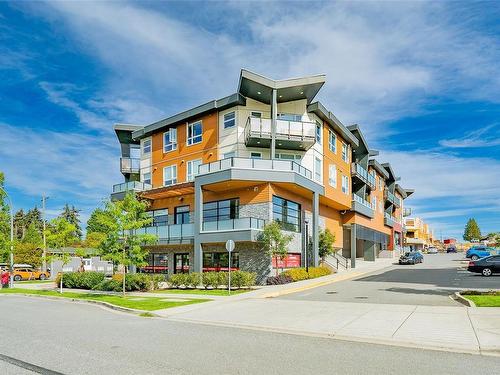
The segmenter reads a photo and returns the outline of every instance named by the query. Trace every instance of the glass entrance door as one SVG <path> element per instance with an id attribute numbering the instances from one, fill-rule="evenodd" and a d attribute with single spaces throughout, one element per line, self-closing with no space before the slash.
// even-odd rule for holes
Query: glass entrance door
<path id="1" fill-rule="evenodd" d="M 175 263 L 174 273 L 189 273 L 189 254 L 187 253 L 178 253 L 174 254 L 174 265 Z"/>

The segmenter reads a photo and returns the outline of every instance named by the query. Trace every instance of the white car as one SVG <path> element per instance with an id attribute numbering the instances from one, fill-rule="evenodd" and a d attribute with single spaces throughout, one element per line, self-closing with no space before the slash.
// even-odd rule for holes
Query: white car
<path id="1" fill-rule="evenodd" d="M 435 247 L 429 247 L 427 251 L 427 254 L 436 254 L 438 253 L 438 249 Z"/>

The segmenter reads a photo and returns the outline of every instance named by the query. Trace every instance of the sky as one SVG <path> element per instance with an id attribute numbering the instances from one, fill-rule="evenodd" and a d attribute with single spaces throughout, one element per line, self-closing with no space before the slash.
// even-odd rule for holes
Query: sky
<path id="1" fill-rule="evenodd" d="M 0 170 L 6 174 L 6 185 L 16 209 L 40 206 L 42 193 L 50 197 L 47 203 L 47 218 L 57 215 L 66 202 L 80 209 L 83 222 L 109 195 L 112 185 L 124 180 L 119 171 L 119 146 L 112 129 L 114 122 L 148 124 L 203 103 L 236 92 L 241 67 L 275 79 L 326 73 L 327 81 L 317 98 L 345 124 L 359 124 L 371 148 L 380 150 L 380 162 L 390 162 L 404 187 L 416 190 L 405 204 L 431 225 L 436 236 L 461 238 L 468 217 L 476 218 L 483 233 L 500 231 L 500 20 L 500 2 L 239 2 L 31 2 L 18 2 L 0 2 Z"/>

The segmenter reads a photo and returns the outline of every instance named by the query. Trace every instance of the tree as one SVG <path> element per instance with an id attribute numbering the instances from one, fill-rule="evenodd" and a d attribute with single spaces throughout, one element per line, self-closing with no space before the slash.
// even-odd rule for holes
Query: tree
<path id="1" fill-rule="evenodd" d="M 101 242 L 100 249 L 104 259 L 108 259 L 123 266 L 123 295 L 125 295 L 125 279 L 126 267 L 132 265 L 139 267 L 146 265 L 149 252 L 143 245 L 151 244 L 156 241 L 156 236 L 147 234 L 137 233 L 138 230 L 152 223 L 152 218 L 145 213 L 148 205 L 145 201 L 138 200 L 134 193 L 128 192 L 122 201 L 108 201 L 102 213 L 96 214 L 96 221 L 99 225 L 101 230 L 105 230 L 105 239 Z"/>
<path id="2" fill-rule="evenodd" d="M 76 235 L 76 227 L 61 217 L 58 217 L 49 222 L 46 231 L 46 240 L 49 247 L 60 250 L 61 254 L 54 254 L 50 257 L 53 259 L 58 259 L 62 262 L 62 266 L 60 282 L 60 292 L 63 293 L 63 283 L 64 267 L 71 259 L 70 255 L 65 249 L 65 248 L 79 241 Z"/>
<path id="3" fill-rule="evenodd" d="M 41 233 L 43 232 L 43 225 L 42 214 L 40 210 L 35 206 L 33 209 L 28 210 L 28 211 L 25 216 L 25 220 L 24 221 L 25 227 L 27 227 L 31 224 L 34 224 L 38 231 Z"/>
<path id="4" fill-rule="evenodd" d="M 21 240 L 22 243 L 28 243 L 32 244 L 36 247 L 38 247 L 42 246 L 43 242 L 42 236 L 36 227 L 33 223 L 28 226 L 22 239 Z"/>
<path id="5" fill-rule="evenodd" d="M 8 260 L 9 253 L 10 239 L 10 220 L 9 205 L 8 207 L 6 196 L 3 190 L 0 189 L 0 261 L 4 262 Z M 5 179 L 4 174 L 0 171 L 0 188 L 3 188 Z"/>
<path id="6" fill-rule="evenodd" d="M 97 249 L 101 247 L 101 245 L 106 239 L 106 234 L 101 232 L 87 232 L 86 238 L 85 239 L 82 244 L 84 247 Z"/>
<path id="7" fill-rule="evenodd" d="M 42 238 L 40 234 L 34 224 L 30 224 L 30 226 L 26 229 L 25 234 L 21 240 L 15 240 L 14 249 L 14 262 L 20 264 L 29 264 L 34 267 L 38 267 L 41 266 L 42 260 L 42 251 L 41 247 L 42 243 Z"/>
<path id="8" fill-rule="evenodd" d="M 80 224 L 79 215 L 79 211 L 73 206 L 70 208 L 68 204 L 66 203 L 61 214 L 58 216 L 64 219 L 68 222 L 75 226 L 75 236 L 79 239 L 83 238 L 82 237 L 82 232 Z"/>
<path id="9" fill-rule="evenodd" d="M 325 229 L 320 231 L 319 236 L 319 245 L 318 243 L 319 250 L 319 254 L 320 258 L 324 261 L 324 258 L 329 255 L 333 253 L 334 250 L 333 245 L 335 241 L 335 235 L 327 228 Z"/>
<path id="10" fill-rule="evenodd" d="M 276 259 L 276 275 L 278 275 L 278 260 L 283 261 L 287 256 L 288 252 L 287 248 L 288 244 L 292 241 L 293 235 L 289 234 L 285 234 L 282 230 L 281 226 L 277 221 L 272 221 L 264 226 L 263 230 L 261 234 L 260 240 L 264 245 L 265 249 L 272 259 Z"/>
<path id="11" fill-rule="evenodd" d="M 13 219 L 14 229 L 14 238 L 18 240 L 20 240 L 24 237 L 26 229 L 25 215 L 23 209 L 20 209 L 20 210 L 16 212 Z"/>
<path id="12" fill-rule="evenodd" d="M 480 228 L 479 227 L 475 219 L 474 218 L 470 218 L 467 223 L 465 227 L 463 238 L 464 240 L 469 241 L 476 240 L 480 240 L 481 236 Z"/>
<path id="13" fill-rule="evenodd" d="M 87 231 L 87 235 L 90 233 L 107 233 L 111 229 L 108 224 L 112 219 L 111 215 L 106 211 L 101 208 L 96 208 L 91 214 L 87 222 L 87 226 L 86 227 Z"/>

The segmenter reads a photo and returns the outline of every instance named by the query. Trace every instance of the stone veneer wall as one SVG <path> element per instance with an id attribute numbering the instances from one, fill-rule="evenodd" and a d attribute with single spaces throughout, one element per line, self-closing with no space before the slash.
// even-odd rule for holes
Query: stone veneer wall
<path id="1" fill-rule="evenodd" d="M 248 204 L 244 205 L 240 205 L 239 210 L 239 217 L 250 217 L 267 220 L 265 221 L 269 222 L 270 218 L 270 212 L 269 202 L 264 203 Z"/>

